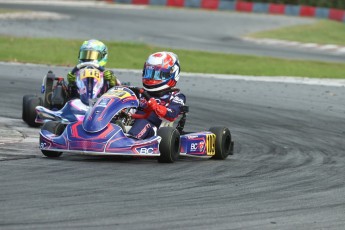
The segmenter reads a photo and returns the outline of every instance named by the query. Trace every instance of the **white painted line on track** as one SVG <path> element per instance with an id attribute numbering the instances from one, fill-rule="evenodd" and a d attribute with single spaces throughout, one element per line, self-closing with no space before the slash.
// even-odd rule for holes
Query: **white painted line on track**
<path id="1" fill-rule="evenodd" d="M 345 53 L 345 47 L 340 49 L 336 52 L 341 53 Z"/>
<path id="2" fill-rule="evenodd" d="M 304 43 L 300 42 L 283 40 L 266 38 L 261 38 L 243 37 L 242 40 L 259 44 L 263 44 L 268 45 L 277 46 L 296 47 L 302 49 L 312 49 L 322 51 L 329 52 L 336 55 L 342 55 L 344 53 L 345 46 L 341 46 L 333 44 L 326 44 L 308 43 Z"/>
<path id="3" fill-rule="evenodd" d="M 45 19 L 54 20 L 69 19 L 70 17 L 70 16 L 62 14 L 60 14 L 52 12 L 39 12 L 33 11 L 31 12 L 18 12 L 6 13 L 0 14 L 0 19 L 25 19 L 29 20 L 33 19 Z"/>
<path id="4" fill-rule="evenodd" d="M 305 43 L 303 44 L 302 42 L 301 46 L 304 48 L 314 48 L 318 47 L 318 44 L 314 43 Z"/>
<path id="5" fill-rule="evenodd" d="M 60 0 L 61 1 L 55 0 L 31 0 L 0 0 L 1 5 L 2 4 L 16 4 L 37 5 L 48 5 L 63 6 L 84 7 L 92 7 L 109 8 L 130 9 L 144 9 L 148 7 L 145 5 L 139 5 L 119 4 L 111 4 L 106 2 L 100 1 L 80 1 Z"/>
<path id="6" fill-rule="evenodd" d="M 319 46 L 319 49 L 326 50 L 333 50 L 343 48 L 341 47 L 336 45 L 330 44 L 326 45 Z"/>

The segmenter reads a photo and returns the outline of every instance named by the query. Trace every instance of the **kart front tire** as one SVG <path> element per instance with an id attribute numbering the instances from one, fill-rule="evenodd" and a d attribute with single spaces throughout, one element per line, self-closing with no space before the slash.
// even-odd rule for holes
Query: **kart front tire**
<path id="1" fill-rule="evenodd" d="M 227 155 L 232 154 L 233 148 L 233 144 L 230 131 L 228 128 L 219 126 L 216 127 L 212 127 L 208 130 L 211 132 L 215 134 L 216 136 L 215 150 L 215 154 L 216 155 L 212 156 L 212 159 L 224 160 L 229 156 Z"/>
<path id="2" fill-rule="evenodd" d="M 40 125 L 40 124 L 35 122 L 36 116 L 36 109 L 35 111 L 36 106 L 42 105 L 42 98 L 36 96 L 32 96 L 34 97 L 23 98 L 23 120 L 31 127 L 39 127 Z"/>
<path id="3" fill-rule="evenodd" d="M 65 128 L 65 126 L 59 122 L 55 121 L 48 121 L 43 125 L 42 130 L 46 130 L 56 135 L 61 135 L 63 132 Z M 45 150 L 41 150 L 42 154 L 50 158 L 56 158 L 61 156 L 62 154 L 62 152 L 53 151 Z"/>
<path id="4" fill-rule="evenodd" d="M 28 110 L 26 105 L 28 104 L 29 99 L 33 98 L 34 97 L 36 96 L 34 95 L 25 95 L 23 96 L 22 105 L 22 120 L 26 122 L 26 120 L 28 112 L 27 110 Z"/>
<path id="5" fill-rule="evenodd" d="M 160 156 L 158 158 L 158 162 L 163 163 L 172 163 L 179 159 L 180 151 L 180 136 L 179 131 L 172 127 L 163 127 L 158 130 L 157 135 L 161 137 L 161 141 L 159 145 Z"/>

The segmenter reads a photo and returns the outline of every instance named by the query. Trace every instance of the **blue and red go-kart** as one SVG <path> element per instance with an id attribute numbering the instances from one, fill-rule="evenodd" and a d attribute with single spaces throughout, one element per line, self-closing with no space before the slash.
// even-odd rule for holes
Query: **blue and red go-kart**
<path id="1" fill-rule="evenodd" d="M 42 82 L 41 91 L 42 97 L 35 95 L 24 95 L 22 103 L 22 118 L 29 126 L 33 127 L 37 127 L 42 124 L 35 122 L 36 116 L 35 106 L 42 106 L 48 109 L 53 110 L 60 110 L 69 101 L 71 97 L 71 93 L 67 86 L 67 84 L 64 79 L 64 77 L 58 77 L 50 70 L 44 77 Z M 79 90 L 87 83 L 84 79 L 85 79 L 89 82 L 92 81 L 96 85 L 98 84 L 99 87 L 92 87 L 96 91 L 101 91 L 106 92 L 109 88 L 109 82 L 103 81 L 103 72 L 100 70 L 104 70 L 99 65 L 92 62 L 85 62 L 77 65 L 75 71 L 77 86 Z M 88 97 L 94 97 L 97 92 L 94 92 L 91 96 L 89 95 Z M 97 80 L 93 75 L 98 75 Z"/>
<path id="2" fill-rule="evenodd" d="M 114 87 L 104 94 L 94 103 L 90 103 L 91 105 L 87 106 L 78 99 L 71 100 L 60 111 L 52 111 L 40 106 L 36 107 L 37 115 L 37 122 L 45 122 L 40 132 L 40 143 L 39 147 L 44 155 L 52 158 L 61 156 L 62 152 L 78 153 L 92 155 L 115 155 L 134 156 L 157 157 L 159 162 L 165 162 L 170 163 L 176 161 L 180 155 L 191 156 L 209 157 L 215 159 L 226 159 L 229 154 L 233 154 L 233 143 L 230 131 L 227 127 L 212 127 L 209 131 L 205 131 L 192 133 L 184 132 L 184 125 L 189 107 L 185 106 L 176 127 L 171 127 L 172 123 L 163 122 L 156 135 L 146 139 L 137 139 L 126 133 L 135 119 L 146 119 L 152 111 L 148 111 L 143 114 L 131 114 L 139 107 L 138 92 L 133 91 L 139 91 L 148 100 L 150 95 L 142 89 L 123 87 Z"/>

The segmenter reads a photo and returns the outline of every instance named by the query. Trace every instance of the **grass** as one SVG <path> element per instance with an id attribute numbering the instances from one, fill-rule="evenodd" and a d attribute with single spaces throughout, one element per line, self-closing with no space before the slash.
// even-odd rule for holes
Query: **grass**
<path id="1" fill-rule="evenodd" d="M 329 44 L 333 44 L 345 46 L 345 23 L 327 20 L 318 20 L 316 23 L 305 25 L 294 26 L 286 27 L 279 29 L 260 32 L 248 35 L 251 37 L 260 38 L 269 38 L 301 42 L 308 43 Z"/>
<path id="2" fill-rule="evenodd" d="M 257 76 L 293 76 L 317 78 L 345 78 L 345 63 L 331 63 L 311 61 L 302 61 L 263 57 L 204 52 L 200 51 L 190 51 L 178 49 L 169 49 L 179 55 L 182 71 L 187 72 L 246 75 Z M 0 36 L 0 60 L 3 61 L 47 64 L 69 66 L 74 66 L 77 62 L 78 50 L 83 40 L 46 39 L 36 38 L 24 38 Z M 163 47 L 157 47 L 143 44 L 122 42 L 103 41 L 107 44 L 109 51 L 109 60 L 107 66 L 109 68 L 118 68 L 141 69 L 145 60 L 151 53 L 168 49 Z"/>

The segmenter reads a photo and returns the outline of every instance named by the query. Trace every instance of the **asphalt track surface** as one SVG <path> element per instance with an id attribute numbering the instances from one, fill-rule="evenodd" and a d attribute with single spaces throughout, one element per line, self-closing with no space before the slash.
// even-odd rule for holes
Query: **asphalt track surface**
<path id="1" fill-rule="evenodd" d="M 159 164 L 155 159 L 138 159 L 106 158 L 65 154 L 60 159 L 49 159 L 42 156 L 38 148 L 38 129 L 28 128 L 21 120 L 21 99 L 23 94 L 37 93 L 41 80 L 41 75 L 51 69 L 59 75 L 64 74 L 67 68 L 1 64 L 1 111 L 3 136 L 16 136 L 13 142 L 0 145 L 0 202 L 0 229 L 7 229 L 342 229 L 345 224 L 344 171 L 345 163 L 344 148 L 345 124 L 344 87 L 283 83 L 274 83 L 231 79 L 225 80 L 212 77 L 190 76 L 181 77 L 180 88 L 187 94 L 190 111 L 185 130 L 194 131 L 206 130 L 213 125 L 224 125 L 230 128 L 235 142 L 235 154 L 224 161 L 194 158 L 184 158 L 173 164 Z M 118 76 L 139 85 L 140 72 L 116 71 Z"/>
<path id="2" fill-rule="evenodd" d="M 224 125 L 230 128 L 235 142 L 235 154 L 224 161 L 194 158 L 184 158 L 173 164 L 159 164 L 155 159 L 140 159 L 106 158 L 65 154 L 60 159 L 48 159 L 42 156 L 38 148 L 38 129 L 29 128 L 20 120 L 22 95 L 38 93 L 43 75 L 50 69 L 63 77 L 70 68 L 62 67 L 9 64 L 0 63 L 0 134 L 0 229 L 343 229 L 345 225 L 345 186 L 344 181 L 345 93 L 344 86 L 279 82 L 254 81 L 247 78 L 241 79 L 183 73 L 178 86 L 185 92 L 190 109 L 185 130 L 194 131 L 205 130 L 214 125 Z M 140 72 L 114 70 L 121 80 L 126 79 L 134 85 L 140 85 Z"/>

